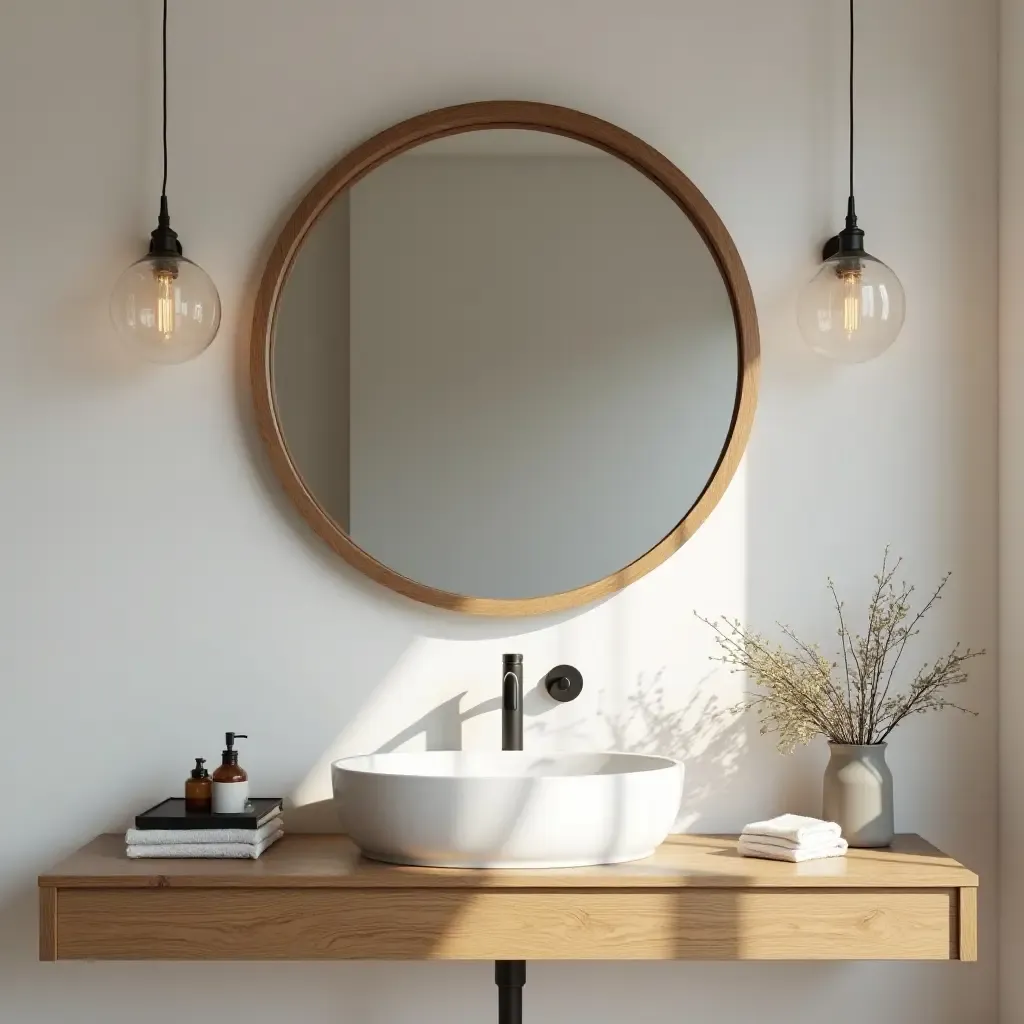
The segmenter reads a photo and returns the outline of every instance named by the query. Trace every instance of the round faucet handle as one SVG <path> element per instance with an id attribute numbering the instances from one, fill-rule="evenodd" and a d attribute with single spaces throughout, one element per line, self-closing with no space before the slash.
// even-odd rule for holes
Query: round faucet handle
<path id="1" fill-rule="evenodd" d="M 573 665 L 559 665 L 549 671 L 544 678 L 544 685 L 549 695 L 555 700 L 561 702 L 569 702 L 579 696 L 583 688 L 583 680 L 582 673 Z"/>

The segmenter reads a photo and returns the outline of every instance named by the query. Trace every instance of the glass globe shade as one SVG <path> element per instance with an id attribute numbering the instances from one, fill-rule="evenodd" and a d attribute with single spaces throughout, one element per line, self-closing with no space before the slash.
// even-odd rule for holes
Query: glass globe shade
<path id="1" fill-rule="evenodd" d="M 220 299 L 213 281 L 198 265 L 183 257 L 151 254 L 131 265 L 116 283 L 110 301 L 111 318 L 117 331 L 149 360 L 158 363 L 180 363 L 197 356 L 211 344 L 219 327 L 221 312 Z"/>
<path id="2" fill-rule="evenodd" d="M 827 358 L 850 363 L 863 362 L 881 354 L 894 342 L 904 322 L 905 300 L 903 288 L 894 272 L 886 264 L 861 251 L 855 255 L 841 253 L 826 259 L 818 272 L 802 290 L 798 301 L 798 321 L 801 332 L 810 347 Z"/>

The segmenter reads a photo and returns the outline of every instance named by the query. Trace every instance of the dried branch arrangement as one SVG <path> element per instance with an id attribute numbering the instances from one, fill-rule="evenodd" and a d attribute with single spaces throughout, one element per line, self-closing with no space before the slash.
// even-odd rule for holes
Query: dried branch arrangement
<path id="1" fill-rule="evenodd" d="M 788 627 L 779 624 L 792 649 L 770 641 L 734 620 L 713 621 L 697 616 L 714 630 L 721 655 L 715 659 L 733 667 L 733 671 L 746 673 L 758 688 L 736 707 L 735 711 L 756 711 L 761 723 L 761 734 L 777 735 L 779 749 L 786 754 L 819 734 L 838 744 L 881 744 L 907 716 L 949 708 L 975 715 L 947 698 L 951 689 L 967 681 L 966 662 L 986 652 L 962 648 L 959 643 L 947 654 L 923 666 L 905 689 L 893 688 L 895 674 L 908 642 L 918 634 L 922 619 L 940 599 L 951 575 L 947 574 L 921 609 L 913 614 L 910 601 L 915 587 L 893 581 L 903 559 L 897 559 L 891 566 L 887 547 L 880 572 L 874 576 L 875 585 L 869 604 L 866 634 L 852 633 L 832 579 L 827 582 L 837 615 L 842 656 L 834 660 L 823 655 L 818 645 L 805 643 Z"/>

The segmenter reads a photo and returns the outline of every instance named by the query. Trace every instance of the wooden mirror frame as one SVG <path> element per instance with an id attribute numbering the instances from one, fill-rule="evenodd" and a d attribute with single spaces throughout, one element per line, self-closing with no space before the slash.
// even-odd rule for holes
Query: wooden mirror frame
<path id="1" fill-rule="evenodd" d="M 749 437 L 756 402 L 759 372 L 759 337 L 753 296 L 741 259 L 726 228 L 704 196 L 682 172 L 650 145 L 613 124 L 571 109 L 536 102 L 487 101 L 439 109 L 396 124 L 356 147 L 322 176 L 293 212 L 272 250 L 256 298 L 250 349 L 250 374 L 258 427 L 277 477 L 312 529 L 352 566 L 393 591 L 429 605 L 476 615 L 517 616 L 557 612 L 588 603 L 618 592 L 662 563 L 692 536 L 719 501 L 735 473 Z M 691 221 L 710 250 L 726 284 L 734 316 L 739 353 L 739 369 L 732 423 L 714 471 L 697 500 L 669 534 L 630 564 L 603 579 L 557 594 L 517 599 L 482 598 L 435 589 L 397 573 L 365 552 L 334 522 L 306 486 L 289 453 L 275 409 L 272 379 L 275 316 L 282 290 L 304 239 L 332 200 L 382 163 L 422 143 L 465 132 L 500 128 L 544 131 L 587 143 L 621 159 L 658 185 Z"/>

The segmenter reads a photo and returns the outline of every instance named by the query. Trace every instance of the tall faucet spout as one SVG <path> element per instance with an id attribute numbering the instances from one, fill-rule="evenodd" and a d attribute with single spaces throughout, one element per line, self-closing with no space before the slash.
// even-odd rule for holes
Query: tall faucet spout
<path id="1" fill-rule="evenodd" d="M 519 654 L 504 654 L 503 659 L 502 702 L 502 749 L 516 751 L 523 749 L 523 656 Z"/>

